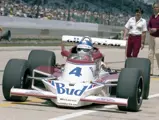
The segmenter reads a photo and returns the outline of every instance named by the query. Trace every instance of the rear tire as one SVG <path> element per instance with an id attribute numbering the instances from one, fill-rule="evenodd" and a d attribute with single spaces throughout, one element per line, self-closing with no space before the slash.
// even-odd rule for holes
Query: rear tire
<path id="1" fill-rule="evenodd" d="M 26 83 L 27 82 L 26 80 L 27 74 L 28 76 L 29 70 L 28 65 L 26 60 L 18 59 L 13 59 L 9 60 L 5 68 L 3 76 L 2 85 L 2 89 L 4 98 L 8 101 L 17 101 L 22 102 L 26 101 L 27 97 L 17 96 L 10 96 L 10 91 L 12 87 L 17 88 L 26 88 L 28 87 Z"/>
<path id="2" fill-rule="evenodd" d="M 149 59 L 145 58 L 128 58 L 125 63 L 125 68 L 137 68 L 141 69 L 142 73 L 143 71 L 144 83 L 144 90 L 143 99 L 148 99 L 150 86 L 150 78 L 151 64 Z"/>
<path id="3" fill-rule="evenodd" d="M 29 70 L 31 75 L 33 74 L 33 70 L 40 66 L 50 66 L 48 67 L 55 66 L 56 64 L 56 57 L 54 52 L 45 50 L 32 50 L 29 55 L 28 58 Z M 41 81 L 39 81 L 35 80 L 34 83 L 34 85 L 41 88 L 41 89 L 46 87 L 44 85 Z M 34 78 L 35 77 L 43 77 L 43 75 L 41 74 L 35 74 Z"/>
<path id="4" fill-rule="evenodd" d="M 137 112 L 140 108 L 142 104 L 143 90 L 143 76 L 141 70 L 134 68 L 123 68 L 119 76 L 117 87 L 117 92 L 116 96 L 119 98 L 124 98 L 128 99 L 128 105 L 127 107 L 123 106 L 118 106 L 119 110 L 130 111 L 132 111 Z"/>
<path id="5" fill-rule="evenodd" d="M 41 50 L 32 50 L 29 55 L 28 58 L 28 62 L 31 75 L 33 71 L 33 70 L 38 67 L 41 66 L 55 66 L 56 62 L 56 58 L 55 53 L 51 51 Z"/>

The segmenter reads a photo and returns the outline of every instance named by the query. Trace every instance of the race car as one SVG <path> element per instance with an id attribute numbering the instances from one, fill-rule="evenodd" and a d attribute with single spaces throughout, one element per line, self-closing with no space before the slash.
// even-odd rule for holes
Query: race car
<path id="1" fill-rule="evenodd" d="M 94 53 L 90 55 L 77 54 L 76 51 L 76 44 L 68 51 L 62 46 L 61 54 L 67 58 L 65 64 L 59 65 L 56 61 L 56 56 L 53 51 L 41 50 L 32 50 L 29 55 L 27 60 L 25 59 L 10 59 L 6 65 L 4 72 L 3 77 L 2 85 L 4 98 L 8 101 L 18 101 L 22 102 L 26 101 L 29 96 L 45 99 L 50 101 L 61 107 L 71 107 L 75 108 L 88 105 L 97 104 L 102 104 L 106 105 L 111 104 L 118 106 L 119 110 L 134 111 L 139 111 L 142 104 L 143 99 L 147 99 L 149 94 L 150 72 L 150 61 L 145 58 L 128 58 L 125 63 L 125 67 L 119 71 L 108 68 L 102 66 L 103 55 L 98 48 L 94 47 L 93 50 Z M 84 37 L 82 40 L 86 38 L 91 41 L 91 37 Z"/>

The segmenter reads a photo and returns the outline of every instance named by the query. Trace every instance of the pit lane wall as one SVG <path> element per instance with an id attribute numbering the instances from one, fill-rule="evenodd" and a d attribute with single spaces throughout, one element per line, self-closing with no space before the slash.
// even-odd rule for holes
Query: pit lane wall
<path id="1" fill-rule="evenodd" d="M 99 38 L 109 38 L 110 36 L 114 36 L 118 34 L 122 29 L 123 31 L 123 27 L 113 26 L 100 25 L 96 24 L 88 23 L 81 23 L 64 21 L 54 20 L 46 20 L 29 18 L 11 17 L 0 16 L 0 25 L 3 29 L 4 31 L 10 29 L 12 33 L 12 37 L 15 38 L 40 38 L 53 39 L 53 38 L 57 39 L 61 39 L 63 35 L 78 36 L 89 36 Z"/>

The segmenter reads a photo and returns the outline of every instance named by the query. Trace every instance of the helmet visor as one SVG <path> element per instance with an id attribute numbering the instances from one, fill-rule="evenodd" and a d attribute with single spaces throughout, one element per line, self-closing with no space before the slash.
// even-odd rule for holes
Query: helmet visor
<path id="1" fill-rule="evenodd" d="M 89 49 L 81 48 L 77 48 L 77 51 L 81 51 L 88 52 L 91 50 Z"/>

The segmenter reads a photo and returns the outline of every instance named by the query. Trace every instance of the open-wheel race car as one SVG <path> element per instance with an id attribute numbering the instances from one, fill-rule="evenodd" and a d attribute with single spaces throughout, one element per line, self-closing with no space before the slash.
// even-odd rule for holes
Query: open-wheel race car
<path id="1" fill-rule="evenodd" d="M 142 104 L 143 99 L 147 99 L 149 94 L 150 74 L 150 61 L 145 58 L 128 58 L 125 62 L 125 67 L 119 71 L 118 71 L 105 67 L 101 64 L 104 59 L 103 55 L 98 48 L 94 47 L 93 48 L 92 54 L 77 54 L 77 47 L 75 44 L 69 51 L 65 50 L 64 45 L 62 48 L 61 55 L 66 56 L 66 60 L 65 64 L 59 65 L 56 62 L 56 57 L 54 52 L 45 50 L 32 50 L 29 55 L 27 60 L 23 59 L 13 59 L 9 60 L 5 68 L 3 76 L 3 92 L 4 98 L 8 101 L 18 101 L 22 102 L 26 101 L 29 96 L 37 97 L 43 99 L 50 100 L 58 106 L 73 107 L 73 108 L 78 107 L 89 105 L 94 103 L 97 104 L 112 104 L 118 106 L 119 110 L 130 111 L 138 111 Z M 84 41 L 86 39 L 91 42 L 91 38 L 85 37 L 80 41 Z"/>

